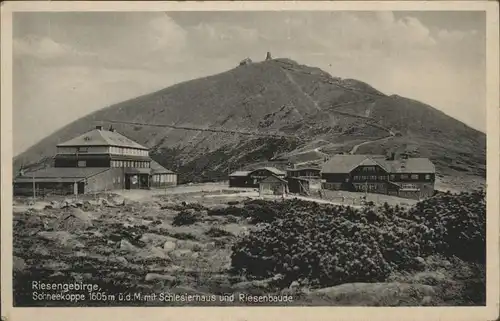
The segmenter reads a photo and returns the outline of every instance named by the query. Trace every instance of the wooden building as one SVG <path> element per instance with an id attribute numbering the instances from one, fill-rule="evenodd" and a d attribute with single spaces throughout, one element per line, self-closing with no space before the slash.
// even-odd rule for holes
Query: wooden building
<path id="1" fill-rule="evenodd" d="M 229 187 L 248 187 L 249 185 L 249 176 L 250 172 L 248 171 L 238 171 L 231 173 L 229 176 Z"/>
<path id="2" fill-rule="evenodd" d="M 282 178 L 275 175 L 271 175 L 259 181 L 259 193 L 262 197 L 262 195 L 285 195 L 288 191 L 288 187 L 287 189 L 288 184 L 286 180 Z"/>
<path id="3" fill-rule="evenodd" d="M 158 163 L 152 160 L 150 164 L 151 171 L 150 186 L 152 188 L 163 188 L 171 186 L 177 186 L 177 174 L 172 171 L 165 168 Z"/>
<path id="4" fill-rule="evenodd" d="M 167 173 L 158 174 L 151 171 L 151 159 L 147 148 L 113 130 L 103 130 L 101 126 L 97 126 L 96 128 L 68 141 L 57 145 L 57 153 L 54 159 L 54 166 L 29 173 L 22 173 L 14 179 L 14 194 L 25 194 L 28 189 L 33 193 L 33 185 L 35 190 L 66 194 L 72 190 L 74 194 L 78 194 L 115 189 L 150 189 L 151 181 L 155 179 L 156 175 L 162 175 Z M 71 190 L 70 184 L 74 184 Z"/>
<path id="5" fill-rule="evenodd" d="M 259 185 L 260 181 L 270 176 L 275 176 L 279 178 L 284 179 L 286 175 L 286 173 L 273 167 L 262 167 L 264 168 L 259 168 L 252 171 L 248 174 L 248 178 L 247 183 L 248 183 L 248 187 L 259 187 Z"/>
<path id="6" fill-rule="evenodd" d="M 321 189 L 321 170 L 319 167 L 311 166 L 294 166 L 296 167 L 287 169 L 287 173 L 286 177 L 290 193 L 295 193 L 309 195 L 313 194 L 317 192 Z"/>
<path id="7" fill-rule="evenodd" d="M 272 167 L 263 167 L 248 171 L 238 171 L 234 172 L 229 175 L 229 187 L 255 188 L 259 188 L 259 182 L 268 177 L 273 175 L 282 179 L 285 179 L 286 173 L 276 168 Z"/>
<path id="8" fill-rule="evenodd" d="M 322 170 L 323 188 L 327 189 L 336 190 L 359 191 L 364 192 L 386 194 L 407 198 L 415 199 L 419 199 L 432 196 L 434 194 L 435 172 L 435 165 L 427 158 L 409 158 L 405 153 L 398 155 L 392 154 L 391 157 L 363 155 L 336 155 L 323 165 Z"/>

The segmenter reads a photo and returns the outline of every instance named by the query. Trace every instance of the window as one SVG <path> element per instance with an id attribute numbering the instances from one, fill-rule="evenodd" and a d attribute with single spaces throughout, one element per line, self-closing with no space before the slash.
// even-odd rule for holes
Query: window
<path id="1" fill-rule="evenodd" d="M 391 180 L 395 180 L 396 179 L 396 175 L 390 175 L 390 178 Z"/>
<path id="2" fill-rule="evenodd" d="M 78 153 L 88 153 L 88 147 L 79 147 L 78 149 Z"/>
<path id="3" fill-rule="evenodd" d="M 376 180 L 377 178 L 377 176 L 370 176 L 371 180 Z"/>
<path id="4" fill-rule="evenodd" d="M 387 180 L 387 177 L 385 176 L 379 176 L 379 178 L 377 178 L 381 181 L 383 181 Z"/>
<path id="5" fill-rule="evenodd" d="M 416 189 L 417 189 L 417 186 L 414 184 L 402 184 L 401 187 L 401 189 L 405 190 Z"/>
<path id="6" fill-rule="evenodd" d="M 86 167 L 86 161 L 78 161 L 78 167 Z"/>
<path id="7" fill-rule="evenodd" d="M 411 177 L 412 180 L 418 180 L 419 178 L 418 174 L 412 174 Z"/>
<path id="8" fill-rule="evenodd" d="M 425 177 L 426 180 L 430 180 L 431 179 L 431 175 L 430 174 L 426 174 Z"/>
<path id="9" fill-rule="evenodd" d="M 405 180 L 403 179 L 408 179 L 409 178 L 407 174 L 403 174 L 401 175 L 401 179 Z"/>
<path id="10" fill-rule="evenodd" d="M 119 176 L 117 179 L 118 184 L 119 183 L 121 182 L 121 178 Z"/>

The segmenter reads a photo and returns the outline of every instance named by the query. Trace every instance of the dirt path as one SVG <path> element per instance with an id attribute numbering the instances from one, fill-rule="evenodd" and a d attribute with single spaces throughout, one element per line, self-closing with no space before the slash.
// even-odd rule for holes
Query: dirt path
<path id="1" fill-rule="evenodd" d="M 350 154 L 352 155 L 356 153 L 356 152 L 361 146 L 365 145 L 379 141 L 387 140 L 395 136 L 393 134 L 391 131 L 391 135 L 374 140 L 371 140 L 365 141 L 361 143 L 354 146 L 349 153 Z"/>
<path id="2" fill-rule="evenodd" d="M 307 99 L 311 101 L 313 105 L 316 109 L 317 111 L 321 111 L 321 109 L 318 104 L 310 95 L 303 91 L 299 84 L 296 83 L 296 82 L 290 74 L 286 69 L 283 69 L 287 77 L 294 86 L 307 97 Z"/>
<path id="3" fill-rule="evenodd" d="M 351 205 L 340 202 L 335 202 L 327 200 L 318 199 L 314 198 L 301 196 L 297 195 L 289 195 L 284 198 L 291 199 L 296 198 L 301 200 L 319 203 L 320 204 L 327 204 L 344 206 L 348 206 L 356 208 L 362 208 L 362 206 L 358 205 Z"/>

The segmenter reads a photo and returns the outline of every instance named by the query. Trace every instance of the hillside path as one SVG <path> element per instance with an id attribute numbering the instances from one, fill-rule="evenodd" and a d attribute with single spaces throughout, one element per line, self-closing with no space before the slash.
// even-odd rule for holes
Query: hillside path
<path id="1" fill-rule="evenodd" d="M 304 91 L 298 83 L 297 83 L 286 69 L 283 69 L 287 77 L 294 86 L 307 97 L 307 99 L 311 101 L 313 105 L 316 109 L 317 111 L 321 111 L 321 109 L 318 104 L 310 95 L 305 92 Z"/>
<path id="2" fill-rule="evenodd" d="M 352 155 L 356 153 L 359 148 L 359 147 L 372 143 L 379 141 L 387 140 L 395 136 L 394 135 L 391 131 L 391 135 L 387 136 L 373 140 L 368 140 L 354 146 L 349 153 L 350 154 Z"/>

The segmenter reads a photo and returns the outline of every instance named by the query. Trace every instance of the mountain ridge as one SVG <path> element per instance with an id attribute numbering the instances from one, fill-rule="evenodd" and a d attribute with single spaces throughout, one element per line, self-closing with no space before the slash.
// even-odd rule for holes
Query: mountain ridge
<path id="1" fill-rule="evenodd" d="M 321 69 L 300 64 L 287 57 L 238 66 L 218 74 L 187 81 L 98 110 L 71 123 L 50 135 L 14 158 L 14 169 L 55 154 L 55 145 L 91 129 L 106 120 L 202 128 L 224 128 L 229 130 L 256 131 L 270 136 L 251 138 L 245 135 L 203 131 L 191 131 L 178 129 L 113 123 L 113 127 L 121 133 L 152 149 L 152 157 L 162 165 L 178 171 L 182 181 L 220 179 L 231 169 L 268 161 L 278 154 L 286 154 L 298 149 L 308 150 L 318 148 L 329 154 L 352 151 L 356 145 L 363 144 L 354 152 L 379 154 L 395 148 L 404 148 L 417 155 L 431 158 L 443 175 L 460 174 L 485 177 L 486 135 L 427 104 L 397 95 L 387 95 L 359 80 L 334 77 Z M 273 137 L 271 132 L 279 132 L 292 137 Z"/>

